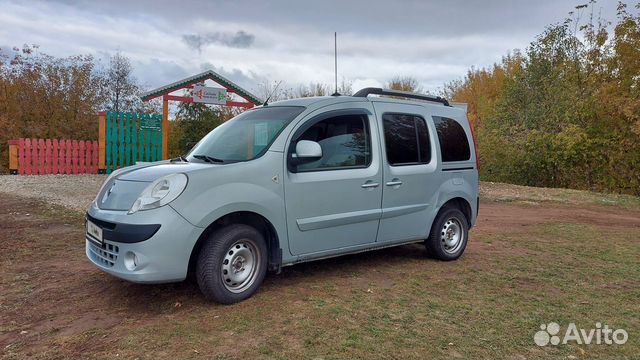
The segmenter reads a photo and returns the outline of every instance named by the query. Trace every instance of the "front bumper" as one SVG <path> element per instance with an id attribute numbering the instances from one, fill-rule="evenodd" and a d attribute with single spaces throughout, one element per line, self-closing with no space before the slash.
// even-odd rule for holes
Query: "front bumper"
<path id="1" fill-rule="evenodd" d="M 103 236 L 104 240 L 101 247 L 86 237 L 86 256 L 97 267 L 105 272 L 122 279 L 139 283 L 158 283 L 182 281 L 186 278 L 191 252 L 197 240 L 204 229 L 194 226 L 177 213 L 170 205 L 129 215 L 124 211 L 101 210 L 93 203 L 87 213 L 89 219 L 103 229 Z M 148 230 L 150 224 L 161 225 L 145 241 L 135 237 L 136 228 Z M 109 230 L 108 223 L 116 223 L 127 232 Z"/>

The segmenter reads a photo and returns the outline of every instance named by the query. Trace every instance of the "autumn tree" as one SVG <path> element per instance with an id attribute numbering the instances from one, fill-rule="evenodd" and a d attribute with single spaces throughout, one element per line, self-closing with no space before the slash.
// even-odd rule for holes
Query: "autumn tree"
<path id="1" fill-rule="evenodd" d="M 385 88 L 396 90 L 408 92 L 414 92 L 419 93 L 423 92 L 423 88 L 420 85 L 417 79 L 409 76 L 395 76 L 385 84 Z"/>
<path id="2" fill-rule="evenodd" d="M 104 82 L 103 89 L 105 93 L 106 101 L 104 105 L 104 110 L 118 112 L 139 112 L 143 106 L 140 96 L 142 89 L 133 75 L 133 68 L 129 59 L 119 52 L 110 57 L 109 65 L 102 78 Z"/>
<path id="3" fill-rule="evenodd" d="M 0 125 L 3 129 L 0 133 L 0 143 L 5 145 L 0 147 L 0 171 L 6 171 L 7 163 L 7 140 L 24 137 L 41 138 L 65 138 L 93 140 L 97 137 L 97 121 L 95 115 L 103 101 L 101 87 L 102 81 L 92 56 L 88 55 L 80 55 L 63 58 L 56 58 L 40 52 L 38 47 L 33 45 L 25 45 L 21 48 L 8 49 L 0 60 Z"/>
<path id="4" fill-rule="evenodd" d="M 564 22 L 547 27 L 530 45 L 524 53 L 515 52 L 488 69 L 471 69 L 464 79 L 445 85 L 445 93 L 450 99 L 469 103 L 469 116 L 477 131 L 481 163 L 481 175 L 484 179 L 539 186 L 563 187 L 624 192 L 640 195 L 640 138 L 637 130 L 640 111 L 640 19 L 620 2 L 613 34 L 608 33 L 608 22 L 594 16 L 595 0 L 586 5 L 578 6 Z"/>

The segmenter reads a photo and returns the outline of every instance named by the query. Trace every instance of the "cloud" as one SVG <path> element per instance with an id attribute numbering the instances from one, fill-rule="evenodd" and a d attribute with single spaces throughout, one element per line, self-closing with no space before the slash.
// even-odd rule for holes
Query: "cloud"
<path id="1" fill-rule="evenodd" d="M 0 44 L 20 46 L 25 43 L 42 45 L 39 51 L 61 57 L 77 54 L 92 54 L 103 60 L 117 50 L 130 58 L 135 69 L 135 76 L 151 89 L 212 68 L 251 91 L 262 83 L 284 81 L 282 87 L 291 88 L 312 82 L 333 84 L 333 32 L 338 31 L 338 76 L 353 81 L 353 90 L 368 86 L 378 86 L 396 75 L 415 77 L 427 91 L 436 91 L 446 82 L 464 76 L 469 68 L 489 66 L 514 48 L 524 48 L 548 24 L 562 20 L 579 0 L 556 1 L 496 0 L 480 2 L 453 0 L 444 3 L 433 1 L 408 1 L 396 2 L 367 0 L 310 2 L 272 1 L 249 1 L 241 6 L 236 2 L 197 2 L 185 0 L 177 8 L 173 0 L 154 0 L 154 6 L 130 0 L 93 1 L 85 0 L 65 0 L 61 2 L 0 0 Z M 615 2 L 600 1 L 595 9 L 603 7 L 603 14 L 611 21 L 615 15 Z"/>
<path id="2" fill-rule="evenodd" d="M 187 46 L 200 52 L 203 46 L 211 44 L 220 44 L 234 48 L 249 48 L 254 42 L 255 36 L 246 32 L 241 30 L 234 33 L 217 32 L 203 35 L 199 34 L 188 34 L 182 35 L 182 39 Z"/>

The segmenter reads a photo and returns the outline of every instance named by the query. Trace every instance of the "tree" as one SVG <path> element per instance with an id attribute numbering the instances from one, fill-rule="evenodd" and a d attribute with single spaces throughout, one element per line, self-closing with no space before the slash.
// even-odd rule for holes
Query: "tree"
<path id="1" fill-rule="evenodd" d="M 109 66 L 104 75 L 104 89 L 107 101 L 104 105 L 105 111 L 124 112 L 138 112 L 143 108 L 143 104 L 139 97 L 142 91 L 136 79 L 132 76 L 133 69 L 130 60 L 119 52 L 110 57 Z"/>
<path id="2" fill-rule="evenodd" d="M 329 96 L 332 92 L 329 86 L 325 84 L 312 82 L 307 85 L 300 85 L 295 93 L 296 97 L 305 97 L 324 96 Z"/>
<path id="3" fill-rule="evenodd" d="M 579 5 L 563 23 L 550 25 L 529 45 L 524 53 L 514 52 L 489 69 L 471 69 L 464 79 L 452 82 L 445 86 L 445 95 L 455 101 L 469 103 L 469 118 L 476 128 L 481 164 L 481 175 L 484 179 L 538 186 L 565 187 L 623 192 L 640 195 L 640 18 L 628 10 L 626 4 L 620 3 L 613 35 L 608 33 L 608 22 L 593 15 L 596 2 L 592 1 L 587 5 Z M 590 16 L 583 20 L 584 14 L 589 12 Z"/>
<path id="4" fill-rule="evenodd" d="M 414 92 L 419 93 L 423 92 L 423 88 L 419 84 L 419 82 L 415 78 L 407 76 L 396 76 L 386 83 L 385 86 L 386 88 L 396 90 L 408 92 Z"/>
<path id="5" fill-rule="evenodd" d="M 171 127 L 174 131 L 171 135 L 174 139 L 168 148 L 171 156 L 181 155 L 186 153 L 203 137 L 218 126 L 241 113 L 244 109 L 224 106 L 212 106 L 200 103 L 189 103 L 183 102 L 178 107 L 178 111 Z"/>
<path id="6" fill-rule="evenodd" d="M 25 45 L 21 48 L 13 48 L 10 54 L 0 58 L 0 133 L 0 142 L 6 146 L 0 146 L 0 172 L 6 171 L 7 163 L 7 140 L 27 137 L 36 138 L 65 138 L 91 140 L 96 139 L 98 127 L 96 113 L 103 102 L 101 87 L 102 81 L 92 56 L 88 55 L 80 55 L 63 58 L 56 58 L 40 52 L 38 45 Z"/>

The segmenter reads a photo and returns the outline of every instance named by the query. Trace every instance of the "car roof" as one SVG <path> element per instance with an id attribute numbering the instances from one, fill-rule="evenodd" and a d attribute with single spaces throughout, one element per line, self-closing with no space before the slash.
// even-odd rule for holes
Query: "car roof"
<path id="1" fill-rule="evenodd" d="M 341 96 L 323 96 L 299 98 L 285 100 L 269 103 L 266 107 L 277 106 L 303 106 L 309 109 L 314 108 L 319 108 L 328 105 L 346 102 L 389 102 L 398 104 L 415 105 L 422 106 L 432 111 L 435 110 L 439 112 L 444 111 L 448 113 L 454 113 L 465 114 L 464 110 L 457 106 L 445 106 L 439 103 L 428 101 L 409 99 L 405 99 L 383 96 L 382 97 L 376 96 L 370 97 L 348 96 L 339 95 Z"/>
<path id="2" fill-rule="evenodd" d="M 308 107 L 311 105 L 318 105 L 320 104 L 325 105 L 333 103 L 360 101 L 374 101 L 391 102 L 404 104 L 423 105 L 430 105 L 441 106 L 443 105 L 429 101 L 425 101 L 409 99 L 405 99 L 386 97 L 361 97 L 341 95 L 337 96 L 321 96 L 297 98 L 271 102 L 266 106 L 303 106 Z"/>

